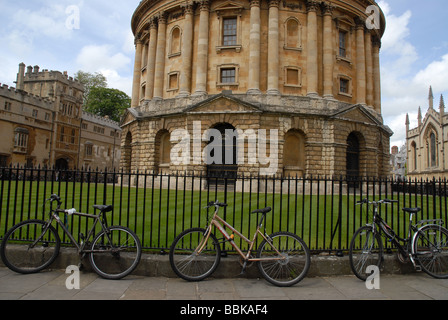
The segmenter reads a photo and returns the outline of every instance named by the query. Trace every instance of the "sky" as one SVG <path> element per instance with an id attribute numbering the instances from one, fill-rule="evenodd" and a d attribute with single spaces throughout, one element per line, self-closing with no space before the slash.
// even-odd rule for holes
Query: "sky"
<path id="1" fill-rule="evenodd" d="M 95 73 L 100 72 L 107 77 L 109 87 L 121 90 L 131 96 L 134 55 L 134 40 L 130 25 L 131 16 L 141 0 L 114 1 L 110 0 L 19 0 L 14 1 L 0 0 L 0 82 L 14 87 L 19 63 L 23 62 L 27 65 L 39 65 L 41 69 L 65 71 L 72 77 L 78 70 Z M 417 126 L 418 107 L 421 107 L 424 115 L 428 107 L 428 99 L 429 87 L 432 86 L 435 98 L 434 106 L 438 108 L 441 94 L 448 103 L 448 25 L 446 0 L 379 0 L 378 4 L 386 15 L 386 32 L 382 39 L 381 58 L 382 94 L 382 112 L 384 121 L 394 132 L 391 141 L 391 146 L 396 145 L 400 147 L 404 144 L 406 135 L 405 127 L 406 113 L 410 118 L 412 128 Z"/>

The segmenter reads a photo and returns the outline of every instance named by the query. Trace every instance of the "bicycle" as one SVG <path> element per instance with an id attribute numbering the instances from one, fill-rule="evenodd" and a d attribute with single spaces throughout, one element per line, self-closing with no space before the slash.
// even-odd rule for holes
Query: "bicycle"
<path id="1" fill-rule="evenodd" d="M 137 266 L 141 258 L 142 250 L 140 241 L 136 234 L 128 228 L 120 226 L 108 226 L 106 213 L 113 211 L 113 207 L 108 205 L 94 205 L 94 210 L 99 210 L 99 214 L 77 213 L 75 209 L 65 210 L 60 209 L 62 202 L 58 195 L 54 194 L 44 202 L 44 210 L 47 203 L 57 201 L 57 208 L 49 211 L 49 219 L 45 221 L 36 219 L 24 221 L 14 226 L 5 234 L 0 247 L 0 253 L 3 263 L 10 269 L 16 272 L 24 274 L 36 273 L 49 267 L 57 259 L 61 245 L 59 233 L 52 225 L 55 220 L 76 248 L 82 260 L 88 254 L 91 267 L 97 274 L 106 279 L 118 280 L 130 274 Z M 61 219 L 60 214 L 64 214 L 65 221 L 68 215 L 74 215 L 94 220 L 93 225 L 86 238 L 81 232 L 79 244 Z M 101 231 L 94 236 L 97 224 L 101 226 Z"/>
<path id="2" fill-rule="evenodd" d="M 357 202 L 358 205 L 367 204 L 373 205 L 373 218 L 372 223 L 366 225 L 357 230 L 354 235 L 350 245 L 349 255 L 351 268 L 355 275 L 361 280 L 365 281 L 371 275 L 366 272 L 366 268 L 370 266 L 375 266 L 379 268 L 383 258 L 383 244 L 381 236 L 385 237 L 389 241 L 398 249 L 397 254 L 398 258 L 401 263 L 406 263 L 408 256 L 416 271 L 423 271 L 435 278 L 444 279 L 448 278 L 448 230 L 442 226 L 444 221 L 439 219 L 417 221 L 419 222 L 413 225 L 413 217 L 422 210 L 419 208 L 401 208 L 404 212 L 409 214 L 409 224 L 406 238 L 402 238 L 383 220 L 378 211 L 379 204 L 389 204 L 396 203 L 399 201 L 386 199 L 377 201 L 370 201 L 365 199 Z"/>
<path id="3" fill-rule="evenodd" d="M 277 232 L 268 236 L 265 229 L 261 231 L 266 214 L 272 211 L 270 207 L 253 211 L 252 214 L 262 214 L 251 241 L 218 215 L 219 209 L 228 205 L 217 201 L 207 203 L 207 224 L 206 229 L 198 228 L 187 229 L 176 237 L 171 246 L 169 256 L 172 269 L 180 278 L 189 281 L 201 281 L 213 274 L 220 262 L 221 256 L 220 243 L 229 242 L 242 259 L 242 270 L 241 275 L 245 273 L 248 263 L 256 262 L 260 272 L 265 279 L 274 285 L 284 287 L 291 286 L 299 282 L 307 275 L 310 265 L 310 252 L 304 241 L 296 235 L 289 232 Z M 235 234 L 250 246 L 245 254 L 234 241 Z M 263 238 L 255 258 L 251 255 L 259 235 Z M 219 242 L 213 231 L 214 227 L 225 237 Z M 210 207 L 215 207 L 215 211 L 210 221 L 208 211 Z M 232 231 L 231 236 L 226 232 L 225 227 Z"/>

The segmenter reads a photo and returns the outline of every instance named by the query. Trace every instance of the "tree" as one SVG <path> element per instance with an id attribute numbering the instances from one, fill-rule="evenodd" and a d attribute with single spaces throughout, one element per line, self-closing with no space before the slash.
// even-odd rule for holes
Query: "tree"
<path id="1" fill-rule="evenodd" d="M 86 105 L 90 92 L 92 88 L 106 88 L 107 86 L 107 81 L 106 77 L 102 74 L 97 72 L 93 74 L 89 72 L 85 72 L 80 70 L 75 74 L 75 78 L 79 80 L 78 81 L 84 85 L 83 103 Z"/>
<path id="2" fill-rule="evenodd" d="M 93 114 L 104 117 L 108 117 L 112 120 L 119 122 L 121 117 L 126 109 L 130 108 L 131 102 L 131 98 L 125 93 L 117 89 L 106 88 L 102 87 L 92 87 L 90 90 L 87 101 L 84 107 L 84 110 Z"/>

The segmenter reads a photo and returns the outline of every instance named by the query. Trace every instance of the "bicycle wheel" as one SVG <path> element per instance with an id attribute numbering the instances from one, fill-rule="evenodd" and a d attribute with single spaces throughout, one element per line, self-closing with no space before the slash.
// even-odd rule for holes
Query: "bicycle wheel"
<path id="1" fill-rule="evenodd" d="M 36 273 L 50 266 L 58 256 L 60 247 L 60 239 L 55 229 L 51 226 L 47 226 L 46 222 L 39 220 L 29 220 L 20 223 L 11 228 L 5 235 L 2 241 L 0 250 L 3 263 L 10 269 L 16 272 L 24 274 Z"/>
<path id="2" fill-rule="evenodd" d="M 269 241 L 263 240 L 257 252 L 257 258 L 262 260 L 257 263 L 259 269 L 264 278 L 271 283 L 277 286 L 286 287 L 291 286 L 301 281 L 307 275 L 310 265 L 310 253 L 309 249 L 302 239 L 296 235 L 288 232 L 278 232 L 269 236 Z"/>
<path id="3" fill-rule="evenodd" d="M 89 259 L 92 267 L 97 274 L 106 279 L 118 280 L 130 274 L 137 266 L 141 258 L 142 250 L 140 241 L 136 234 L 128 228 L 120 226 L 113 226 L 108 229 L 106 233 L 103 231 L 96 235 L 93 241 L 91 248 L 92 252 L 89 255 Z"/>
<path id="4" fill-rule="evenodd" d="M 422 228 L 415 237 L 413 243 L 413 252 L 416 259 L 424 271 L 431 276 L 435 278 L 442 279 L 448 278 L 448 230 L 440 226 L 433 225 L 429 225 Z"/>
<path id="5" fill-rule="evenodd" d="M 169 256 L 171 266 L 174 272 L 181 278 L 188 281 L 200 281 L 211 275 L 219 265 L 221 254 L 220 246 L 216 237 L 212 234 L 207 235 L 207 231 L 200 228 L 195 228 L 186 230 L 177 236 L 171 247 Z"/>
<path id="6" fill-rule="evenodd" d="M 382 260 L 383 252 L 383 245 L 379 234 L 374 234 L 372 226 L 364 226 L 357 230 L 353 237 L 350 245 L 349 254 L 350 265 L 353 272 L 360 280 L 366 281 L 371 274 L 367 274 L 367 267 L 371 266 L 375 266 L 379 268 Z"/>

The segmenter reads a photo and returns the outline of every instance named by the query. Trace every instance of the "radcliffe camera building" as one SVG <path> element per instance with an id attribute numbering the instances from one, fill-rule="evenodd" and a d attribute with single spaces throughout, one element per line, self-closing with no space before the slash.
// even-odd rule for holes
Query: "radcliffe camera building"
<path id="1" fill-rule="evenodd" d="M 265 163 L 249 163 L 247 156 L 248 141 L 242 146 L 224 145 L 222 151 L 234 154 L 244 153 L 244 163 L 228 160 L 223 166 L 219 163 L 173 162 L 170 158 L 171 151 L 180 141 L 172 134 L 178 129 L 185 129 L 193 141 L 201 144 L 202 150 L 211 142 L 204 133 L 214 127 L 224 134 L 226 129 L 237 129 L 241 131 L 267 129 L 267 145 L 274 143 L 269 133 L 272 128 L 278 130 L 278 174 L 298 176 L 315 175 L 384 176 L 390 174 L 390 129 L 384 125 L 381 112 L 380 57 L 381 38 L 385 30 L 385 17 L 378 8 L 376 19 L 377 28 L 368 27 L 374 13 L 366 13 L 366 7 L 377 4 L 372 0 L 316 1 L 294 0 L 254 0 L 234 1 L 218 0 L 188 1 L 142 0 L 131 18 L 136 47 L 132 101 L 132 106 L 122 119 L 122 167 L 129 170 L 153 170 L 157 172 L 173 172 L 189 170 L 199 173 L 219 173 L 258 174 Z M 191 147 L 190 158 L 196 158 L 199 152 Z M 199 138 L 194 133 L 200 120 Z"/>
<path id="2" fill-rule="evenodd" d="M 76 80 L 64 73 L 58 71 L 40 70 L 39 66 L 27 67 L 21 62 L 17 77 L 16 88 L 10 87 L 6 85 L 0 86 L 0 167 L 10 166 L 35 167 L 54 167 L 58 169 L 73 169 L 77 168 L 92 169 L 118 169 L 121 156 L 120 144 L 121 140 L 121 129 L 117 123 L 109 119 L 96 116 L 82 110 L 84 86 Z"/>

